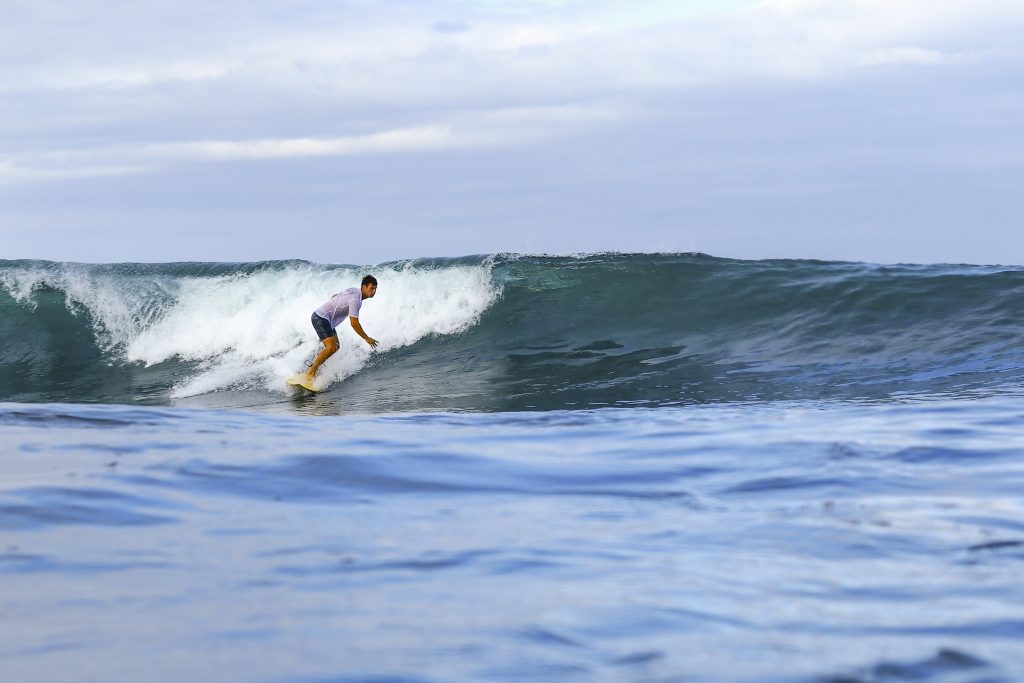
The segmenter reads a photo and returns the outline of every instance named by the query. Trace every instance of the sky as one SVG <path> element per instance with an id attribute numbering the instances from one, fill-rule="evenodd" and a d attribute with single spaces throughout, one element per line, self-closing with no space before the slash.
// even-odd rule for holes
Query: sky
<path id="1" fill-rule="evenodd" d="M 370 1 L 366 0 L 138 0 L 113 8 L 107 0 L 0 0 L 0 257 L 96 262 L 241 261 L 300 258 L 323 263 L 369 264 L 408 258 L 492 253 L 699 252 L 731 258 L 809 258 L 879 262 L 1024 264 L 1024 3 L 1019 0 L 561 0 Z"/>

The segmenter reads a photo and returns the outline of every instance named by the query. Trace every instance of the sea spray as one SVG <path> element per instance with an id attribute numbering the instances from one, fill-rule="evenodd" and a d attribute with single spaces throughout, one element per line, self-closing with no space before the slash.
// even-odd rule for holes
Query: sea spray
<path id="1" fill-rule="evenodd" d="M 172 361 L 191 363 L 191 369 L 170 387 L 169 396 L 182 397 L 230 388 L 244 388 L 285 391 L 283 379 L 301 368 L 303 359 L 315 353 L 319 343 L 309 323 L 311 310 L 333 293 L 358 282 L 363 274 L 373 272 L 383 281 L 380 295 L 362 309 L 361 321 L 380 341 L 381 352 L 412 344 L 425 336 L 453 334 L 470 326 L 500 293 L 490 279 L 490 263 L 486 262 L 438 268 L 419 268 L 409 263 L 360 268 L 321 266 L 303 262 L 278 263 L 221 274 L 191 274 L 182 266 L 144 267 L 141 273 L 129 265 L 113 269 L 74 264 L 36 264 L 4 268 L 1 283 L 24 315 L 45 316 L 50 311 L 40 308 L 40 294 L 59 292 L 69 313 L 88 320 L 98 348 L 114 363 L 148 368 Z M 346 322 L 338 330 L 344 349 L 323 368 L 322 382 L 328 385 L 353 374 L 366 364 L 370 352 Z"/>

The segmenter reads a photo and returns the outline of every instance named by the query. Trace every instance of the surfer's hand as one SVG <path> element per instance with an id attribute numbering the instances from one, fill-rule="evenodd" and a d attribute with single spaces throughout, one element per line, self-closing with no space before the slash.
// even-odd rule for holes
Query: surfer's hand
<path id="1" fill-rule="evenodd" d="M 369 345 L 373 348 L 374 348 L 378 345 L 378 341 L 372 338 L 368 337 L 367 336 L 366 340 Z"/>

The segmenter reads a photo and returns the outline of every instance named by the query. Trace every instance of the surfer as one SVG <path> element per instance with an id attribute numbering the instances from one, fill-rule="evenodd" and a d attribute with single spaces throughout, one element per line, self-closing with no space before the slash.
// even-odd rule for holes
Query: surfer
<path id="1" fill-rule="evenodd" d="M 305 374 L 305 379 L 309 382 L 313 381 L 320 366 L 340 348 L 339 339 L 335 328 L 348 316 L 353 330 L 372 347 L 376 347 L 379 342 L 366 334 L 360 324 L 358 316 L 363 300 L 373 298 L 377 289 L 377 280 L 369 274 L 362 279 L 360 288 L 350 288 L 336 294 L 317 308 L 312 315 L 311 320 L 313 327 L 324 346 Z"/>

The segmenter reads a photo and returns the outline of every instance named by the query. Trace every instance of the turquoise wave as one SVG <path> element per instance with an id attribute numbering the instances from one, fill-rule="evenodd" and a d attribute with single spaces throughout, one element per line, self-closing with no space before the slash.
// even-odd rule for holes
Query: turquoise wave
<path id="1" fill-rule="evenodd" d="M 602 254 L 574 257 L 502 255 L 420 260 L 365 267 L 318 265 L 300 261 L 235 264 L 186 263 L 77 265 L 35 261 L 0 261 L 0 401 L 234 405 L 282 400 L 267 367 L 311 350 L 312 332 L 299 328 L 269 345 L 265 356 L 241 354 L 238 338 L 212 338 L 252 322 L 250 313 L 237 320 L 216 317 L 214 287 L 223 288 L 262 318 L 251 334 L 275 336 L 273 308 L 332 293 L 320 283 L 373 271 L 381 281 L 381 300 L 401 289 L 405 298 L 382 304 L 395 320 L 376 319 L 376 325 L 409 325 L 423 331 L 359 362 L 358 368 L 315 398 L 323 404 L 362 412 L 449 410 L 482 411 L 578 409 L 600 406 L 658 406 L 718 402 L 881 400 L 1018 391 L 1024 378 L 1024 268 L 957 265 L 897 266 L 795 260 L 739 261 L 694 254 Z M 182 392 L 197 377 L 224 367 L 229 355 L 234 369 L 207 391 Z M 264 370 L 246 375 L 235 367 L 249 357 Z M 146 348 L 170 339 L 160 355 L 146 355 Z M 446 319 L 433 329 L 430 316 Z"/>

